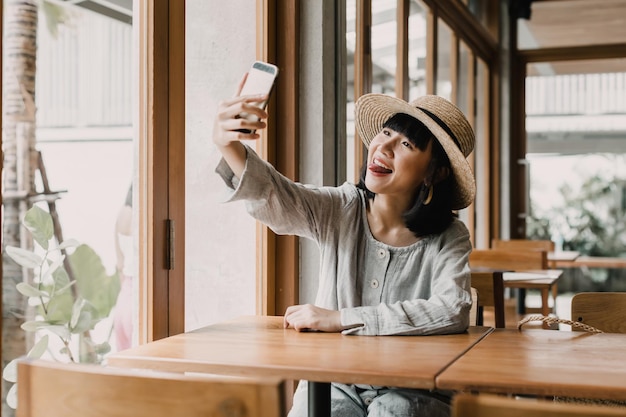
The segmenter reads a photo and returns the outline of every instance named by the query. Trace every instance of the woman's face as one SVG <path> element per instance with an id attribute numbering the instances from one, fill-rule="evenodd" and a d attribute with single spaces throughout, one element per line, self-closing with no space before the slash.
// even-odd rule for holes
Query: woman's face
<path id="1" fill-rule="evenodd" d="M 432 155 L 432 139 L 428 144 L 425 150 L 421 150 L 412 143 L 406 136 L 389 128 L 385 128 L 372 139 L 369 147 L 365 180 L 366 187 L 375 194 L 399 194 L 405 198 L 408 196 L 412 198 L 420 185 L 424 182 Z"/>

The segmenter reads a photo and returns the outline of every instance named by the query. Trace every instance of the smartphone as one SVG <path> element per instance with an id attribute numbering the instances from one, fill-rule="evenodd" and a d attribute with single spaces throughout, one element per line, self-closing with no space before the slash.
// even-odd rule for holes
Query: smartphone
<path id="1" fill-rule="evenodd" d="M 244 85 L 241 91 L 240 95 L 268 94 L 268 99 L 274 85 L 279 70 L 277 66 L 265 62 L 255 61 L 249 71 Z M 241 113 L 240 117 L 250 120 L 259 120 L 256 116 L 245 113 Z M 265 108 L 268 100 L 266 100 L 257 104 L 261 108 Z M 253 133 L 253 130 L 243 129 L 238 130 L 245 133 Z"/>

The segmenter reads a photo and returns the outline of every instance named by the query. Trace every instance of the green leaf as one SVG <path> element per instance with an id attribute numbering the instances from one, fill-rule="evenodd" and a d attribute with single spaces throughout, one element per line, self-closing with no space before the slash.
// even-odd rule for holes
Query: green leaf
<path id="1" fill-rule="evenodd" d="M 42 291 L 26 283 L 22 282 L 17 284 L 16 285 L 16 289 L 23 295 L 27 297 L 49 297 L 49 293 Z"/>
<path id="2" fill-rule="evenodd" d="M 23 223 L 27 229 L 31 232 L 34 240 L 43 248 L 47 250 L 49 246 L 49 242 L 54 235 L 54 229 L 51 215 L 46 211 L 37 206 L 33 206 L 27 211 L 23 221 Z"/>
<path id="3" fill-rule="evenodd" d="M 71 333 L 79 334 L 92 329 L 94 326 L 94 322 L 92 314 L 90 311 L 82 311 L 79 315 L 75 325 L 71 329 Z"/>
<path id="4" fill-rule="evenodd" d="M 64 294 L 74 285 L 77 283 L 74 281 L 69 283 L 63 287 L 59 288 L 56 292 L 56 294 L 60 294 L 58 295 Z"/>
<path id="5" fill-rule="evenodd" d="M 64 255 L 59 257 L 53 262 L 49 263 L 48 267 L 41 278 L 41 282 L 47 282 L 49 277 L 54 274 L 54 273 L 63 263 L 63 259 L 64 261 L 65 257 Z"/>
<path id="6" fill-rule="evenodd" d="M 20 326 L 24 331 L 31 332 L 37 331 L 42 325 L 45 322 L 37 321 L 26 321 Z"/>
<path id="7" fill-rule="evenodd" d="M 67 239 L 59 245 L 59 249 L 65 249 L 79 246 L 80 244 L 80 242 L 75 239 Z"/>
<path id="8" fill-rule="evenodd" d="M 12 246 L 7 246 L 6 251 L 10 258 L 12 259 L 21 266 L 32 269 L 37 268 L 42 264 L 42 258 L 34 252 L 20 248 Z"/>
<path id="9" fill-rule="evenodd" d="M 70 282 L 69 276 L 64 268 L 57 268 L 52 275 L 55 285 L 55 293 L 60 293 L 64 291 L 68 288 L 75 284 L 75 281 Z"/>
<path id="10" fill-rule="evenodd" d="M 58 325 L 52 325 L 46 324 L 46 325 L 41 327 L 41 328 L 51 332 L 59 337 L 63 340 L 69 340 L 70 338 L 70 332 L 68 328 L 64 326 Z"/>
<path id="11" fill-rule="evenodd" d="M 75 328 L 80 318 L 80 315 L 84 305 L 85 305 L 86 301 L 83 299 L 79 297 L 75 302 L 73 305 L 72 309 L 72 313 L 70 321 L 70 328 Z"/>
<path id="12" fill-rule="evenodd" d="M 28 353 L 27 356 L 30 358 L 34 359 L 38 359 L 42 357 L 48 347 L 49 337 L 48 335 L 44 335 L 31 349 Z"/>
<path id="13" fill-rule="evenodd" d="M 61 323 L 66 324 L 70 322 L 72 315 L 72 310 L 74 302 L 73 296 L 70 291 L 66 291 L 62 292 L 55 292 L 47 304 L 47 313 L 45 316 L 45 320 L 50 323 L 59 324 Z"/>
<path id="14" fill-rule="evenodd" d="M 77 281 L 77 288 L 79 294 L 95 307 L 93 314 L 93 319 L 100 319 L 108 317 L 117 300 L 120 289 L 120 282 L 119 277 L 116 272 L 112 275 L 108 275 L 101 259 L 93 249 L 87 245 L 82 244 L 68 257 L 75 277 Z"/>
<path id="15" fill-rule="evenodd" d="M 18 359 L 13 359 L 6 365 L 3 371 L 2 378 L 7 381 L 13 383 L 17 382 L 17 367 Z"/>
<path id="16" fill-rule="evenodd" d="M 107 342 L 103 342 L 103 343 L 95 345 L 95 352 L 99 355 L 104 355 L 110 352 L 111 350 L 111 345 Z"/>

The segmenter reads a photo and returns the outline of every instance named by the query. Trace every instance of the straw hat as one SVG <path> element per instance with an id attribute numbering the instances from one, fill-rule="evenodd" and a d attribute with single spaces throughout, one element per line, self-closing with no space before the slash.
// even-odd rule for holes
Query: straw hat
<path id="1" fill-rule="evenodd" d="M 474 133 L 468 121 L 461 111 L 453 104 L 440 96 L 432 95 L 425 95 L 409 103 L 401 99 L 382 94 L 365 94 L 358 99 L 355 106 L 355 120 L 358 133 L 364 143 L 368 148 L 372 139 L 382 130 L 384 123 L 396 114 L 401 113 L 407 114 L 421 121 L 437 139 L 442 146 L 449 159 L 456 184 L 452 208 L 456 210 L 465 208 L 474 201 L 476 187 L 473 172 L 466 158 L 473 151 L 475 143 Z"/>

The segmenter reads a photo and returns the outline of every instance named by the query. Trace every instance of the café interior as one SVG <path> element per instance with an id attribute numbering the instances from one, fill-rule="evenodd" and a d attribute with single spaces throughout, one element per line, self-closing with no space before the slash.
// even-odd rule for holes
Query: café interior
<path id="1" fill-rule="evenodd" d="M 133 22 L 138 41 L 140 174 L 136 180 L 139 206 L 139 320 L 136 346 L 109 355 L 103 365 L 69 365 L 25 358 L 18 364 L 18 417 L 168 415 L 287 416 L 297 380 L 308 381 L 308 416 L 329 416 L 331 382 L 450 392 L 453 417 L 528 416 L 626 416 L 626 293 L 617 290 L 575 293 L 567 303 L 567 320 L 556 313 L 560 281 L 569 271 L 598 268 L 626 270 L 626 257 L 594 256 L 565 248 L 550 237 L 528 238 L 529 189 L 528 154 L 532 151 L 578 153 L 593 152 L 626 153 L 626 124 L 617 122 L 614 132 L 590 138 L 565 121 L 554 131 L 534 132 L 537 121 L 579 113 L 586 75 L 605 75 L 598 84 L 622 96 L 607 116 L 626 117 L 626 0 L 349 0 L 319 3 L 294 0 L 256 0 L 255 59 L 276 64 L 281 70 L 268 105 L 268 124 L 255 151 L 288 179 L 334 185 L 357 180 L 367 152 L 354 128 L 354 102 L 365 93 L 383 93 L 411 101 L 424 94 L 441 95 L 460 107 L 474 129 L 477 143 L 469 158 L 478 185 L 474 203 L 457 213 L 470 232 L 473 303 L 468 331 L 460 334 L 427 336 L 350 336 L 339 333 L 301 332 L 283 328 L 282 316 L 288 306 L 311 301 L 314 291 L 300 283 L 317 272 L 306 260 L 317 251 L 295 236 L 279 235 L 260 225 L 256 228 L 255 315 L 236 317 L 191 330 L 185 326 L 185 268 L 174 268 L 185 260 L 185 158 L 186 116 L 185 53 L 190 41 L 185 35 L 185 0 L 150 0 L 133 3 Z M 553 113 L 533 120 L 526 117 L 542 104 Z M 550 76 L 553 84 L 538 86 L 531 77 Z"/>

